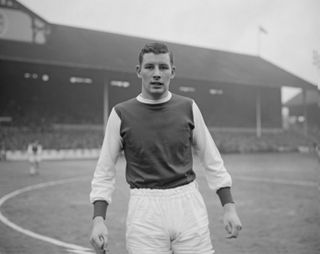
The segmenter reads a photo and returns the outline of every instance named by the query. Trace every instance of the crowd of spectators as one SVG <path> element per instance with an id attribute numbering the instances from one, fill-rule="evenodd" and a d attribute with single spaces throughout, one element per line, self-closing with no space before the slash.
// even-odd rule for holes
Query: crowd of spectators
<path id="1" fill-rule="evenodd" d="M 44 149 L 93 149 L 100 148 L 103 140 L 103 126 L 95 127 L 88 125 L 60 125 L 54 126 L 48 127 L 21 127 L 4 126 L 0 127 L 1 147 L 7 150 L 25 150 L 30 142 L 37 140 L 41 143 Z M 295 130 L 270 132 L 263 132 L 259 139 L 254 132 L 230 131 L 222 129 L 216 130 L 212 128 L 211 133 L 219 149 L 223 153 L 233 153 L 238 152 L 242 153 L 251 152 L 273 152 L 285 149 L 288 151 L 295 151 L 299 146 L 310 147 L 315 142 L 320 141 L 320 134 L 318 140 L 307 138 L 302 133 Z"/>
<path id="2" fill-rule="evenodd" d="M 99 122 L 99 114 L 84 114 L 79 115 L 69 114 L 62 112 L 58 114 L 51 114 L 46 110 L 42 110 L 41 113 L 31 110 L 22 114 L 22 110 L 14 112 L 11 123 L 0 123 L 0 132 L 1 158 L 5 150 L 26 150 L 29 143 L 37 139 L 44 149 L 54 149 L 58 150 L 65 149 L 96 149 L 101 147 L 104 132 L 103 127 L 103 123 Z M 301 146 L 308 147 L 312 147 L 314 143 L 320 144 L 320 132 L 318 128 L 312 128 L 310 125 L 310 136 L 306 137 L 301 129 L 297 128 L 292 128 L 288 130 L 268 131 L 263 131 L 262 136 L 258 138 L 254 130 L 248 131 L 244 131 L 240 129 L 231 131 L 226 128 L 216 128 L 210 129 L 212 135 L 219 149 L 223 153 L 231 153 L 238 152 L 242 153 L 251 152 L 273 152 L 281 150 L 294 151 Z"/>
<path id="3" fill-rule="evenodd" d="M 274 152 L 283 151 L 294 152 L 299 150 L 299 147 L 304 147 L 311 148 L 314 141 L 304 135 L 303 132 L 294 130 L 274 130 L 264 131 L 259 138 L 254 131 L 231 131 L 220 129 L 218 130 L 214 130 L 211 132 L 219 149 L 223 153 L 232 153 L 237 152 L 241 153 L 256 152 Z"/>
<path id="4" fill-rule="evenodd" d="M 54 149 L 58 150 L 63 149 L 85 149 L 98 148 L 101 146 L 103 135 L 103 130 L 93 129 L 66 129 L 40 128 L 17 127 L 1 127 L 0 130 L 1 142 L 4 149 L 9 150 L 25 150 L 30 142 L 34 140 L 38 140 L 42 145 L 44 149 Z"/>
<path id="5" fill-rule="evenodd" d="M 102 142 L 103 134 L 103 123 L 97 124 L 99 118 L 95 116 L 88 117 L 88 114 L 83 113 L 82 117 L 73 116 L 69 114 L 62 112 L 58 114 L 52 114 L 46 110 L 42 110 L 41 113 L 34 110 L 22 111 L 23 110 L 18 111 L 8 114 L 5 112 L 1 112 L 1 115 L 10 115 L 10 122 L 0 122 L 0 139 L 1 151 L 8 150 L 26 150 L 29 143 L 35 140 L 38 140 L 44 149 L 54 149 L 58 150 L 63 149 L 84 149 L 99 148 Z M 79 126 L 83 126 L 83 128 L 79 128 Z"/>

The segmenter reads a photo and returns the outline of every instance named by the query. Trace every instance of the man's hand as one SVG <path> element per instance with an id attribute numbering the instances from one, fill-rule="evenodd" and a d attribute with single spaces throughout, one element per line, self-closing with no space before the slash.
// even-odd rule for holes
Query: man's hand
<path id="1" fill-rule="evenodd" d="M 91 235 L 90 240 L 91 245 L 93 246 L 97 254 L 102 254 L 106 253 L 107 250 L 108 252 L 108 231 L 103 218 L 99 216 L 98 216 L 94 218 L 93 223 L 93 227 Z"/>
<path id="2" fill-rule="evenodd" d="M 224 205 L 224 211 L 223 222 L 226 230 L 228 234 L 227 238 L 231 239 L 232 238 L 237 238 L 240 230 L 242 229 L 242 225 L 240 220 L 238 216 L 236 211 L 235 204 L 231 203 L 228 203 Z"/>

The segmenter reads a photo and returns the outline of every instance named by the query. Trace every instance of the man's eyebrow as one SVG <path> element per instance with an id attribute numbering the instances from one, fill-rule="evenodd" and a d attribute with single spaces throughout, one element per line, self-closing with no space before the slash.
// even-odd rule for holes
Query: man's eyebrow
<path id="1" fill-rule="evenodd" d="M 166 63 L 154 63 L 150 62 L 148 63 L 144 63 L 143 66 L 152 66 L 156 65 L 163 66 L 170 66 L 170 64 Z"/>

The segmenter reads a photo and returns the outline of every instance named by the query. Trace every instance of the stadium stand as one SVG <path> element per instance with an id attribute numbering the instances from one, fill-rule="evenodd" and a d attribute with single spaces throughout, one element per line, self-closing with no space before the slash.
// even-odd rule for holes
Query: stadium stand
<path id="1" fill-rule="evenodd" d="M 25 150 L 28 143 L 36 139 L 41 143 L 44 149 L 98 149 L 102 142 L 105 117 L 116 103 L 135 96 L 139 86 L 134 67 L 137 61 L 137 51 L 148 39 L 66 26 L 50 23 L 17 1 L 1 1 L 0 6 L 1 11 L 12 13 L 12 22 L 16 22 L 15 30 L 4 34 L 0 41 L 0 118 L 11 120 L 7 122 L 0 122 L 1 150 Z M 203 113 L 208 126 L 215 126 L 211 132 L 221 151 L 225 153 L 232 152 L 287 151 L 296 150 L 301 146 L 311 146 L 314 140 L 319 141 L 320 134 L 315 130 L 311 137 L 306 137 L 298 130 L 282 130 L 281 108 L 281 89 L 284 85 L 315 91 L 315 86 L 259 57 L 173 43 L 167 43 L 175 53 L 175 62 L 178 67 L 177 74 L 172 84 L 172 91 L 195 99 Z M 243 131 L 243 129 L 258 129 L 257 118 L 262 128 L 262 137 L 258 138 L 254 131 Z M 36 21 L 42 29 L 31 26 L 24 20 Z M 277 132 L 270 132 L 269 129 L 277 129 Z M 230 127 L 236 130 L 230 131 Z"/>

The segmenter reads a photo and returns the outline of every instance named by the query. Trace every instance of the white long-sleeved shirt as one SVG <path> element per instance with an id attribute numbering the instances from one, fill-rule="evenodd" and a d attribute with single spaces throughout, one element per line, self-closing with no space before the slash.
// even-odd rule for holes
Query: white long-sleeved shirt
<path id="1" fill-rule="evenodd" d="M 121 120 L 113 107 L 110 114 L 105 131 L 105 135 L 99 158 L 96 166 L 92 182 L 92 189 L 90 195 L 90 202 L 92 203 L 98 200 L 102 200 L 107 202 L 110 204 L 112 200 L 112 193 L 115 187 L 115 178 L 116 172 L 115 165 L 123 147 L 122 138 L 120 134 Z M 207 181 L 210 188 L 215 191 L 224 187 L 231 187 L 232 183 L 231 177 L 227 171 L 217 147 L 212 138 L 199 109 L 194 100 L 192 106 L 194 124 L 192 144 L 195 151 L 199 157 L 202 164 L 205 169 Z M 156 104 L 163 103 L 170 100 L 173 95 L 169 92 L 167 96 L 159 100 L 150 100 L 144 99 L 141 95 L 137 96 L 137 100 L 142 103 Z"/>

